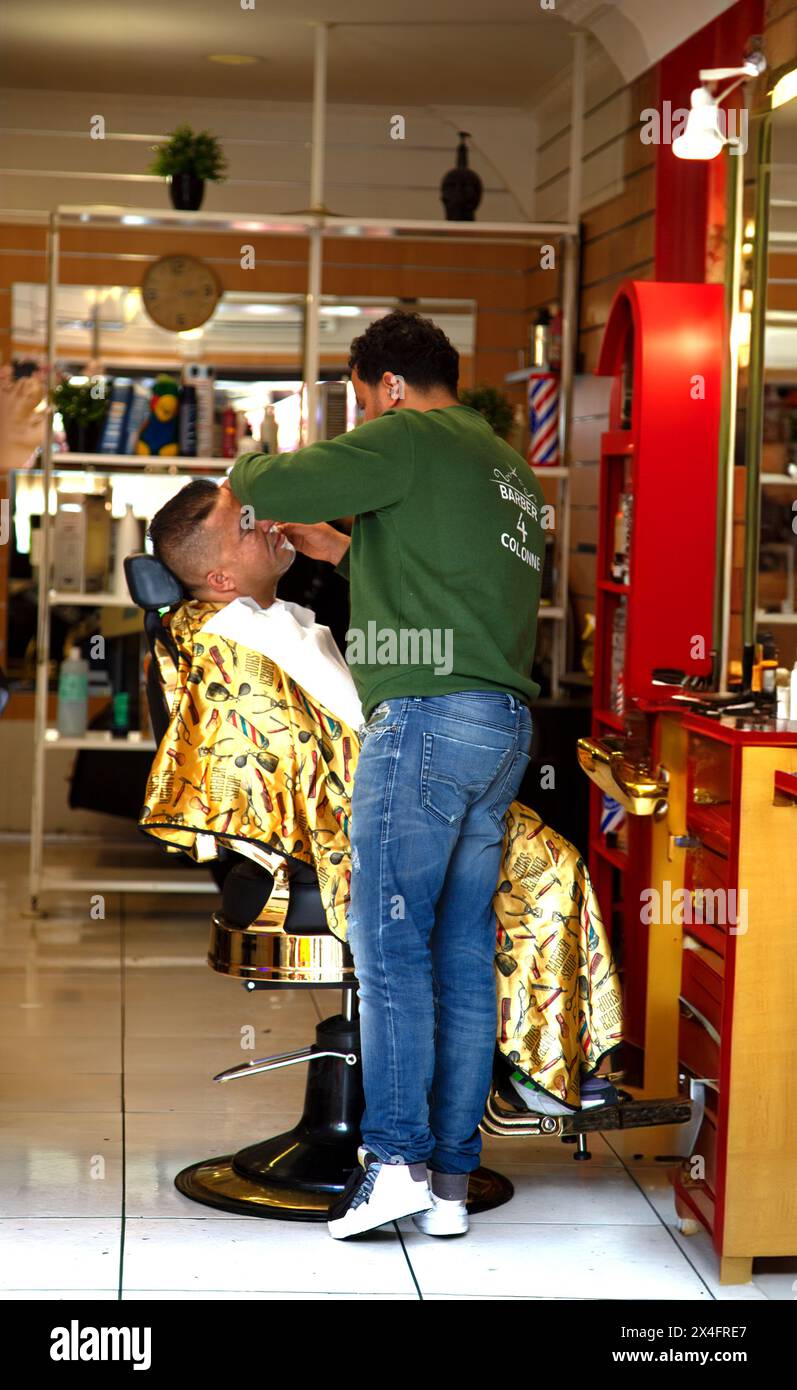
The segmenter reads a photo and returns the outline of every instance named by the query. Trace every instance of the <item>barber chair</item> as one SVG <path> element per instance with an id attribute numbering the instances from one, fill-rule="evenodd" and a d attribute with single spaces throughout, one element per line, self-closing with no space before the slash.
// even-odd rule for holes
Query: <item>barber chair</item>
<path id="1" fill-rule="evenodd" d="M 212 916 L 208 963 L 215 971 L 240 981 L 246 990 L 341 989 L 341 1011 L 318 1024 L 314 1043 L 298 1050 L 259 1058 L 227 1069 L 212 1079 L 221 1084 L 292 1065 L 308 1064 L 303 1113 L 294 1128 L 241 1149 L 235 1154 L 201 1160 L 180 1172 L 174 1180 L 179 1191 L 196 1202 L 240 1214 L 285 1220 L 324 1221 L 357 1164 L 361 1117 L 364 1110 L 356 976 L 350 948 L 328 929 L 316 875 L 311 867 L 286 855 L 274 874 L 227 850 L 221 909 Z M 155 645 L 158 640 L 178 659 L 172 636 L 159 615 L 185 598 L 180 582 L 153 555 L 135 554 L 124 560 L 131 599 L 144 611 L 145 630 L 152 658 L 147 677 L 147 695 L 155 737 L 160 742 L 169 726 L 168 710 L 159 679 Z M 515 1189 L 504 1176 L 482 1166 L 470 1175 L 468 1210 L 474 1214 L 509 1202 Z"/>

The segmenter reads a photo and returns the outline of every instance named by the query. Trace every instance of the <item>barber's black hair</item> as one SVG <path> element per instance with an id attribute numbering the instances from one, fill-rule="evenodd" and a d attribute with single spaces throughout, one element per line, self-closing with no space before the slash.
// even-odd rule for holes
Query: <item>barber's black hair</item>
<path id="1" fill-rule="evenodd" d="M 374 321 L 364 333 L 351 342 L 348 366 L 350 372 L 355 369 L 363 382 L 373 386 L 379 384 L 385 372 L 392 372 L 403 377 L 408 385 L 422 392 L 442 387 L 457 396 L 459 372 L 459 354 L 440 327 L 416 312 L 398 310 Z"/>
<path id="2" fill-rule="evenodd" d="M 197 561 L 201 564 L 205 558 L 202 554 L 203 547 L 197 534 L 197 529 L 213 511 L 219 496 L 218 485 L 209 479 L 197 479 L 190 482 L 161 507 L 150 522 L 148 533 L 155 554 L 189 589 L 196 584 Z"/>

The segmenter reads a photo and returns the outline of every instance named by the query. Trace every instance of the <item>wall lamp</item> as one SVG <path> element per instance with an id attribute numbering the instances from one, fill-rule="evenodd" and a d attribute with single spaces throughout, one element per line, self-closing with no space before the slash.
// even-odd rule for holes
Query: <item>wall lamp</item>
<path id="1" fill-rule="evenodd" d="M 708 160 L 715 158 L 730 141 L 723 130 L 724 114 L 720 110 L 720 106 L 727 96 L 745 81 L 761 75 L 766 69 L 767 63 L 763 53 L 757 51 L 750 54 L 741 66 L 699 70 L 699 77 L 702 85 L 692 91 L 690 109 L 684 131 L 672 142 L 673 153 L 681 159 Z M 726 89 L 717 95 L 708 89 L 707 84 L 714 85 L 730 78 L 734 79 Z"/>

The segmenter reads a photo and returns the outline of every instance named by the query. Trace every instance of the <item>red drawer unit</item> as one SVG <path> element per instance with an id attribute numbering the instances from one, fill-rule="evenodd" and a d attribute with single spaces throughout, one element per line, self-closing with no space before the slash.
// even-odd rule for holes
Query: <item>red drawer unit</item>
<path id="1" fill-rule="evenodd" d="M 686 942 L 691 940 L 691 929 L 685 935 L 685 944 L 683 954 L 681 997 L 696 1009 L 719 1034 L 722 1026 L 722 1008 L 724 984 L 724 961 L 721 955 L 702 945 L 696 948 L 690 944 L 688 948 Z"/>
<path id="2" fill-rule="evenodd" d="M 797 805 L 790 791 L 797 769 L 797 724 L 760 727 L 686 714 L 686 818 L 688 838 L 684 880 L 693 914 L 702 905 L 704 920 L 685 920 L 679 1007 L 678 1054 L 684 1087 L 701 1094 L 706 1112 L 691 1155 L 674 1174 L 676 1205 L 681 1220 L 697 1220 L 708 1229 L 720 1259 L 720 1279 L 727 1284 L 749 1280 L 754 1256 L 797 1254 L 797 1056 L 789 1022 L 797 1008 L 797 897 L 793 864 L 797 833 Z"/>

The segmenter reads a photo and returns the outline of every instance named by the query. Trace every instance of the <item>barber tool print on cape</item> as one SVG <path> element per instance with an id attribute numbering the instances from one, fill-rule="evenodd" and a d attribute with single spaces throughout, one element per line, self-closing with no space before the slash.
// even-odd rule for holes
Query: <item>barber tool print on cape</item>
<path id="1" fill-rule="evenodd" d="M 191 600 L 175 611 L 170 624 L 179 655 L 179 670 L 159 647 L 159 664 L 170 701 L 170 723 L 153 763 L 139 824 L 151 836 L 196 856 L 200 835 L 244 853 L 247 846 L 288 854 L 315 867 L 329 930 L 343 942 L 347 939 L 351 873 L 350 827 L 352 790 L 360 748 L 358 734 L 307 693 L 276 664 L 231 639 L 200 632 L 214 606 Z M 621 1039 L 621 990 L 586 866 L 575 848 L 545 824 L 535 812 L 515 800 L 505 818 L 504 853 L 495 895 L 497 1043 L 505 1058 L 550 1095 L 577 1108 L 581 1066 L 591 1070 Z"/>

